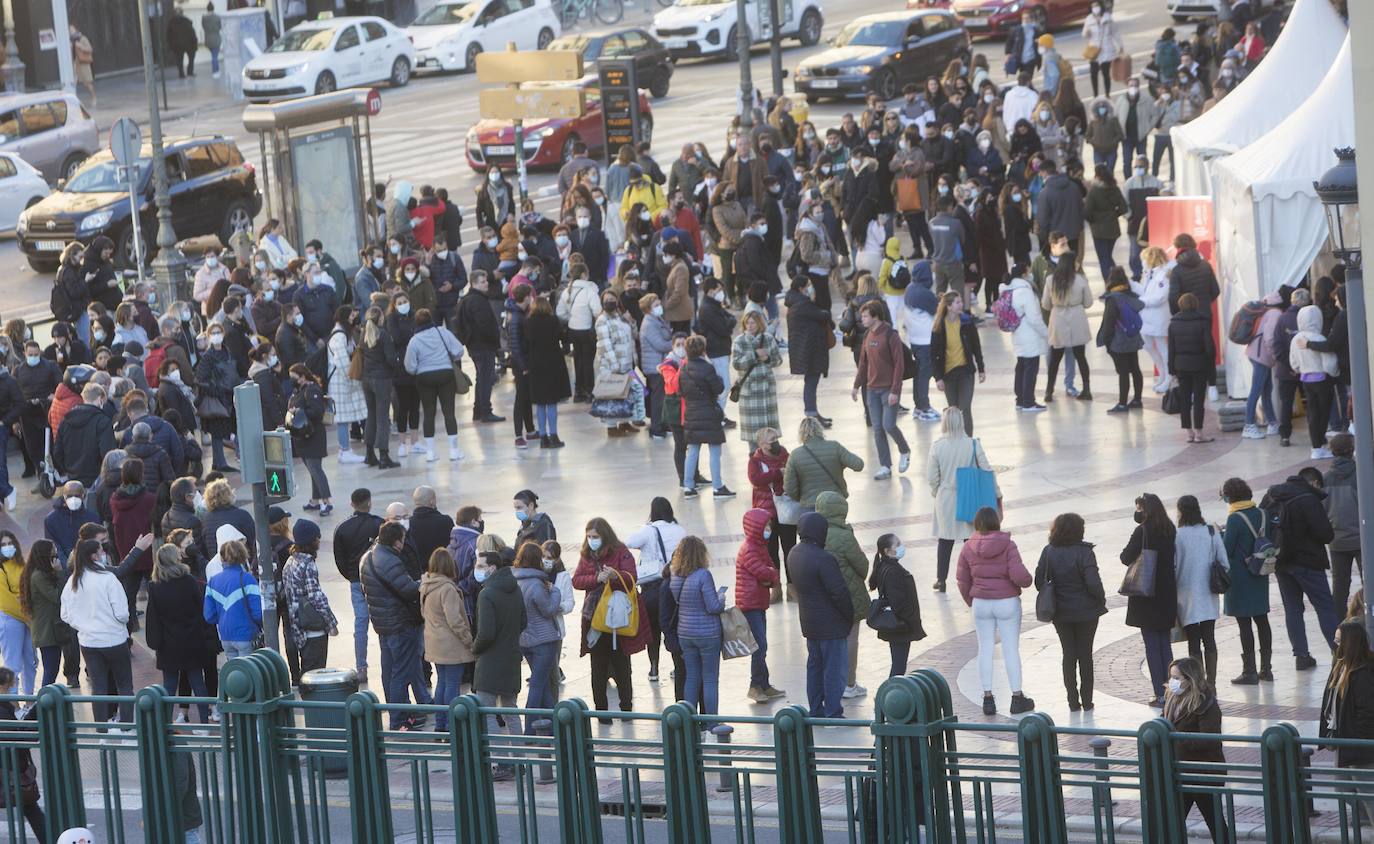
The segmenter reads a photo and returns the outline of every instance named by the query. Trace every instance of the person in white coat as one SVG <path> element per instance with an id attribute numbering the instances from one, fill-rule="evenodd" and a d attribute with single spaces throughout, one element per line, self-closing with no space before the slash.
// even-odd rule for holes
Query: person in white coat
<path id="1" fill-rule="evenodd" d="M 336 321 L 327 342 L 328 371 L 327 392 L 333 405 L 340 464 L 364 462 L 364 457 L 351 451 L 349 429 L 352 424 L 366 419 L 367 413 L 361 381 L 349 377 L 352 356 L 356 346 L 352 328 L 357 317 L 349 306 L 341 306 L 336 313 Z"/>
<path id="2" fill-rule="evenodd" d="M 1049 353 L 1048 329 L 1044 321 L 1039 299 L 1027 278 L 1030 270 L 1020 263 L 1012 268 L 1012 278 L 1001 286 L 1000 294 L 1010 293 L 1010 305 L 1019 320 L 1016 328 L 1012 333 L 1012 344 L 1016 360 L 1014 383 L 1016 408 L 1018 412 L 1039 413 L 1047 408 L 1035 401 L 1035 391 L 1040 359 Z"/>
<path id="3" fill-rule="evenodd" d="M 1141 280 L 1130 282 L 1131 289 L 1141 300 L 1145 307 L 1140 313 L 1142 321 L 1141 335 L 1145 349 L 1154 363 L 1156 376 L 1153 388 L 1155 393 L 1162 394 L 1168 391 L 1170 384 L 1170 374 L 1168 370 L 1168 341 L 1167 336 L 1170 314 L 1168 302 L 1169 278 L 1174 264 L 1160 247 L 1148 247 L 1141 256 L 1145 266 L 1145 272 Z"/>
<path id="4" fill-rule="evenodd" d="M 603 311 L 600 291 L 596 283 L 587 278 L 585 270 L 573 270 L 573 279 L 559 293 L 555 314 L 566 326 L 569 341 L 572 347 L 574 367 L 574 400 L 589 401 L 594 387 L 594 366 L 596 351 L 595 322 Z"/>
<path id="5" fill-rule="evenodd" d="M 1198 498 L 1186 495 L 1178 499 L 1174 565 L 1177 588 L 1178 620 L 1187 637 L 1189 655 L 1204 661 L 1209 683 L 1216 683 L 1218 657 L 1215 633 L 1215 624 L 1220 615 L 1220 595 L 1211 589 L 1211 574 L 1214 561 L 1229 571 L 1229 561 L 1220 530 L 1206 523 L 1201 513 Z"/>
<path id="6" fill-rule="evenodd" d="M 1092 4 L 1090 14 L 1085 20 L 1082 30 L 1082 36 L 1084 43 L 1084 56 L 1089 59 L 1089 74 L 1094 97 L 1099 95 L 1099 74 L 1101 78 L 1103 94 L 1109 96 L 1111 92 L 1111 63 L 1124 51 L 1123 43 L 1110 11 L 1104 9 L 1101 0 Z"/>
<path id="7" fill-rule="evenodd" d="M 1009 141 L 1016 124 L 1023 119 L 1031 123 L 1040 97 L 1033 87 L 1033 70 L 1027 66 L 1019 71 L 1017 84 L 1006 91 L 1003 97 L 1003 122 L 1007 129 L 1007 137 Z"/>
<path id="8" fill-rule="evenodd" d="M 973 533 L 972 521 L 962 521 L 957 518 L 957 469 L 973 465 L 992 472 L 992 467 L 979 441 L 968 436 L 965 430 L 963 412 L 957 407 L 947 407 L 942 415 L 941 437 L 930 448 L 927 467 L 927 479 L 935 502 L 932 517 L 933 533 L 937 539 L 937 578 L 933 587 L 937 592 L 944 592 L 955 541 L 966 541 Z M 1000 488 L 996 488 L 996 496 L 1000 503 L 1001 497 Z"/>
<path id="9" fill-rule="evenodd" d="M 649 682 L 658 682 L 661 631 L 659 615 L 659 590 L 663 581 L 662 574 L 678 545 L 686 535 L 686 530 L 677 523 L 671 504 L 665 497 L 655 497 L 651 502 L 648 522 L 636 530 L 623 541 L 627 547 L 638 551 L 637 578 L 650 624 L 650 638 L 648 646 L 650 665 Z"/>
<path id="10" fill-rule="evenodd" d="M 114 695 L 133 696 L 133 686 L 130 641 L 127 625 L 130 617 L 128 596 L 113 570 L 108 552 L 96 539 L 78 541 L 72 556 L 72 574 L 64 586 L 60 598 L 60 618 L 76 631 L 78 642 L 91 684 L 91 694 L 99 696 Z M 99 723 L 109 720 L 116 706 L 110 703 L 92 703 L 94 719 Z M 130 724 L 133 720 L 132 703 L 127 701 L 118 705 L 119 721 Z M 146 555 L 148 545 L 140 545 Z"/>

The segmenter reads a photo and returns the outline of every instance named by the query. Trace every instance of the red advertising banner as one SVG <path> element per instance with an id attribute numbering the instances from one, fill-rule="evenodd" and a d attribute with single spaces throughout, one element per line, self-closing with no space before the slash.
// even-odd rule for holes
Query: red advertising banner
<path id="1" fill-rule="evenodd" d="M 1211 197 L 1197 196 L 1193 197 L 1150 197 L 1147 201 L 1147 219 L 1149 243 L 1164 250 L 1172 260 L 1175 256 L 1173 241 L 1176 235 L 1185 233 L 1191 235 L 1198 245 L 1198 249 L 1203 258 L 1215 265 L 1215 244 L 1216 238 L 1213 217 L 1213 203 Z M 1212 302 L 1212 324 L 1218 364 L 1222 362 L 1223 345 L 1220 330 L 1219 299 Z"/>

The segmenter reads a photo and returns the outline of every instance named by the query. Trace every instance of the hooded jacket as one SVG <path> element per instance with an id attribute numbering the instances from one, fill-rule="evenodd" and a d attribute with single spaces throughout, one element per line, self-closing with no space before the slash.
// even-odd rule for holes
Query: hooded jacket
<path id="1" fill-rule="evenodd" d="M 1336 536 L 1325 508 L 1326 493 L 1314 488 L 1299 476 L 1293 475 L 1284 482 L 1271 487 L 1260 505 L 1270 519 L 1278 519 L 1278 569 L 1307 569 L 1323 571 L 1330 566 L 1326 547 Z"/>
<path id="2" fill-rule="evenodd" d="M 252 642 L 262 630 L 262 605 L 259 584 L 253 574 L 237 564 L 227 565 L 207 583 L 203 607 L 203 616 L 207 622 L 217 627 L 221 642 Z"/>
<path id="3" fill-rule="evenodd" d="M 1020 596 L 1021 590 L 1032 585 L 1033 578 L 1023 565 L 1018 549 L 1008 533 L 1003 531 L 976 533 L 965 542 L 960 553 L 956 575 L 960 594 L 970 607 L 974 598 L 996 600 Z"/>
<path id="4" fill-rule="evenodd" d="M 1356 464 L 1351 458 L 1337 457 L 1331 462 L 1331 467 L 1324 475 L 1323 489 L 1326 495 L 1325 509 L 1335 535 L 1329 544 L 1332 551 L 1353 554 L 1360 552 L 1358 500 L 1356 483 Z"/>
<path id="5" fill-rule="evenodd" d="M 63 419 L 52 447 L 52 457 L 57 466 L 61 467 L 68 477 L 81 481 L 85 486 L 90 487 L 99 475 L 104 454 L 114 449 L 116 445 L 111 419 L 100 407 L 82 403 L 71 409 Z"/>
<path id="6" fill-rule="evenodd" d="M 1211 304 L 1220 296 L 1220 288 L 1211 265 L 1205 261 L 1196 249 L 1189 249 L 1181 252 L 1177 255 L 1175 268 L 1170 275 L 1169 284 L 1169 305 L 1171 313 L 1179 313 L 1179 298 L 1186 293 L 1193 293 L 1199 301 L 1202 313 L 1206 314 L 1210 322 Z"/>
<path id="7" fill-rule="evenodd" d="M 1215 342 L 1212 334 L 1210 321 L 1202 311 L 1185 311 L 1177 314 L 1170 320 L 1168 334 L 1167 365 L 1170 373 L 1206 373 L 1215 366 Z"/>
<path id="8" fill-rule="evenodd" d="M 933 291 L 933 272 L 929 261 L 924 259 L 913 262 L 909 267 L 911 279 L 903 294 L 903 300 L 905 307 L 905 324 L 908 342 L 913 345 L 929 345 L 934 315 L 938 307 L 938 300 Z"/>
<path id="9" fill-rule="evenodd" d="M 849 510 L 847 500 L 835 492 L 822 492 L 815 500 L 816 512 L 827 519 L 828 527 L 824 548 L 833 555 L 838 563 L 849 593 L 855 619 L 863 618 L 870 601 L 865 583 L 869 568 L 869 561 L 861 549 L 854 535 L 853 528 L 845 521 Z"/>
<path id="10" fill-rule="evenodd" d="M 473 650 L 477 657 L 472 690 L 500 695 L 513 695 L 518 693 L 521 683 L 521 662 L 520 641 L 527 624 L 525 605 L 520 588 L 509 565 L 496 569 L 484 583 L 478 598 L 477 631 L 473 641 Z"/>
<path id="11" fill-rule="evenodd" d="M 465 599 L 454 580 L 427 572 L 422 575 L 419 588 L 421 612 L 424 625 L 425 658 L 433 664 L 444 665 L 466 664 L 474 661 L 471 622 Z"/>
<path id="12" fill-rule="evenodd" d="M 825 516 L 814 512 L 802 515 L 798 525 L 799 541 L 787 555 L 786 564 L 789 575 L 789 584 L 796 588 L 801 631 L 805 639 L 831 640 L 848 638 L 854 617 L 854 609 L 848 585 L 834 556 L 824 548 L 829 526 Z"/>
<path id="13" fill-rule="evenodd" d="M 1304 349 L 1295 343 L 1290 346 L 1289 357 L 1290 366 L 1299 376 L 1315 373 L 1324 373 L 1333 379 L 1340 374 L 1339 362 L 1335 353 L 1330 351 L 1318 351 L 1309 347 Z M 1302 308 L 1297 315 L 1297 332 L 1293 339 L 1302 338 L 1307 344 L 1324 342 L 1326 338 L 1322 333 L 1323 327 L 1323 316 L 1319 307 L 1311 304 Z"/>
<path id="14" fill-rule="evenodd" d="M 767 610 L 771 602 L 770 586 L 780 583 L 779 573 L 769 556 L 767 542 L 763 535 L 772 518 L 770 511 L 756 507 L 747 511 L 742 518 L 745 538 L 736 555 L 735 605 L 742 611 Z M 751 460 L 751 468 L 759 460 L 756 454 Z"/>
<path id="15" fill-rule="evenodd" d="M 1061 172 L 1047 180 L 1038 197 L 1036 221 L 1038 233 L 1046 239 L 1051 231 L 1064 232 L 1071 240 L 1080 239 L 1084 224 L 1084 198 L 1077 185 Z"/>
<path id="16" fill-rule="evenodd" d="M 1021 317 L 1017 327 L 1012 333 L 1013 352 L 1017 358 L 1039 358 L 1049 353 L 1048 328 L 1044 321 L 1039 299 L 1031 285 L 1026 279 L 1015 277 L 1000 287 L 1000 293 L 1011 292 L 1011 307 Z"/>
<path id="17" fill-rule="evenodd" d="M 519 638 L 520 648 L 530 648 L 550 642 L 561 641 L 562 637 L 558 622 L 562 614 L 562 595 L 558 588 L 551 585 L 548 576 L 541 570 L 525 568 L 512 568 L 513 575 L 521 592 L 526 618 L 526 625 Z"/>
<path id="18" fill-rule="evenodd" d="M 101 518 L 95 511 L 83 503 L 77 510 L 73 511 L 68 508 L 59 490 L 58 496 L 53 503 L 52 510 L 44 519 L 44 537 L 52 541 L 56 547 L 57 556 L 65 569 L 68 560 L 77 540 L 80 527 L 87 523 L 101 523 Z"/>

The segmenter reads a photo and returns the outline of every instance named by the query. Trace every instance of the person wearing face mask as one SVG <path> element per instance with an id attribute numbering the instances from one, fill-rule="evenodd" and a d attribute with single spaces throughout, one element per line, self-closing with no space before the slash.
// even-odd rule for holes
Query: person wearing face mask
<path id="1" fill-rule="evenodd" d="M 1145 492 L 1136 499 L 1134 516 L 1137 526 L 1119 557 L 1123 565 L 1130 566 L 1140 560 L 1144 551 L 1155 551 L 1154 584 L 1141 584 L 1154 590 L 1150 596 L 1132 595 L 1128 597 L 1126 625 L 1140 629 L 1154 696 L 1148 703 L 1151 707 L 1160 708 L 1164 705 L 1164 690 L 1172 658 L 1171 631 L 1178 618 L 1177 589 L 1174 566 L 1176 529 L 1158 496 Z"/>
<path id="2" fill-rule="evenodd" d="M 380 290 L 382 282 L 386 277 L 385 270 L 386 266 L 385 253 L 381 248 L 374 246 L 360 251 L 361 265 L 354 277 L 352 289 L 354 302 L 368 301 L 371 294 Z"/>
<path id="3" fill-rule="evenodd" d="M 25 585 L 32 577 L 17 538 L 9 529 L 0 532 L 0 656 L 6 666 L 11 668 L 19 681 L 11 693 L 29 695 L 34 694 L 37 666 L 34 640 L 36 631 L 32 630 L 33 612 L 23 593 Z M 51 669 L 55 678 L 56 664 Z M 48 665 L 45 659 L 45 674 Z"/>
<path id="4" fill-rule="evenodd" d="M 331 333 L 334 317 L 341 300 L 333 287 L 318 280 L 318 276 L 324 275 L 314 268 L 308 267 L 305 273 L 306 284 L 297 290 L 292 300 L 304 318 L 304 329 L 307 337 L 315 346 L 323 345 Z M 287 296 L 280 297 L 284 302 Z"/>
<path id="5" fill-rule="evenodd" d="M 86 488 L 80 481 L 72 480 L 60 487 L 54 497 L 52 509 L 44 519 L 43 535 L 56 546 L 58 559 L 65 572 L 69 558 L 78 540 L 81 526 L 88 523 L 102 523 L 100 515 L 85 503 Z"/>
<path id="6" fill-rule="evenodd" d="M 87 383 L 81 392 L 81 404 L 69 411 L 63 419 L 53 442 L 52 457 L 55 464 L 68 476 L 88 485 L 93 484 L 99 475 L 103 455 L 115 448 L 116 444 L 111 419 L 102 408 L 108 399 L 105 389 L 94 383 Z M 12 402 L 12 414 L 16 419 L 18 414 L 18 387 L 10 380 L 16 400 Z M 12 488 L 6 490 L 6 495 L 12 495 Z M 6 424 L 13 423 L 11 418 Z"/>
<path id="7" fill-rule="evenodd" d="M 326 391 L 333 403 L 340 464 L 361 463 L 365 459 L 351 451 L 349 427 L 368 418 L 367 409 L 361 380 L 350 376 L 352 357 L 358 352 L 356 331 L 357 315 L 350 306 L 341 306 L 335 311 L 333 327 L 328 336 L 326 370 L 327 374 Z"/>
<path id="8" fill-rule="evenodd" d="M 1003 94 L 1003 117 L 1007 126 L 1014 127 L 1019 120 L 1031 121 L 1039 101 L 1039 96 L 1032 85 L 1033 75 L 1028 69 L 1017 74 L 1017 83 Z"/>
<path id="9" fill-rule="evenodd" d="M 317 358 L 316 363 L 324 363 L 317 359 L 326 355 L 316 352 L 307 352 L 308 342 L 303 329 L 304 319 L 294 305 L 288 305 L 281 308 L 281 319 L 273 337 L 273 344 L 276 349 L 282 371 L 286 373 L 295 363 L 307 363 L 307 357 Z"/>
<path id="10" fill-rule="evenodd" d="M 424 618 L 421 613 L 419 582 L 408 571 L 402 555 L 406 545 L 406 528 L 403 521 L 387 521 L 380 526 L 376 543 L 360 560 L 360 577 L 370 619 L 382 642 L 381 654 L 384 689 L 387 703 L 408 704 L 413 690 L 416 704 L 430 704 L 432 699 L 422 673 Z M 419 729 L 423 722 L 399 710 L 389 713 L 390 729 L 409 731 Z"/>
<path id="11" fill-rule="evenodd" d="M 663 422 L 672 434 L 674 442 L 674 463 L 681 489 L 687 486 L 684 479 L 686 449 L 685 418 L 685 406 L 679 388 L 681 370 L 687 360 L 686 345 L 688 334 L 684 331 L 674 331 L 672 338 L 672 349 L 659 365 L 658 370 L 664 381 L 665 400 L 663 410 Z M 698 472 L 693 481 L 693 485 L 700 485 L 706 482 Z"/>
<path id="12" fill-rule="evenodd" d="M 26 469 L 24 477 L 32 477 L 44 454 L 44 431 L 46 420 L 46 410 L 61 382 L 62 370 L 56 363 L 42 356 L 40 346 L 35 341 L 28 341 L 22 348 L 24 357 L 14 371 L 14 377 L 19 387 L 21 401 L 19 415 L 20 431 L 27 463 L 36 468 L 32 470 Z"/>
<path id="13" fill-rule="evenodd" d="M 492 279 L 487 270 L 474 268 L 467 292 L 459 302 L 453 333 L 471 355 L 474 363 L 475 379 L 472 419 L 476 422 L 499 422 L 505 419 L 493 413 L 491 394 L 496 378 L 496 360 L 501 344 L 501 325 L 490 304 Z M 499 293 L 501 283 L 497 280 L 494 286 Z"/>
<path id="14" fill-rule="evenodd" d="M 92 694 L 129 696 L 118 708 L 118 721 L 127 724 L 133 721 L 132 694 L 133 690 L 130 642 L 126 625 L 129 620 L 127 604 L 122 587 L 111 569 L 108 552 L 95 540 L 83 540 L 74 548 L 72 575 L 62 589 L 60 604 L 60 618 L 75 630 L 90 678 Z M 97 703 L 92 705 L 95 720 L 102 724 L 116 714 L 114 703 Z"/>
<path id="15" fill-rule="evenodd" d="M 228 280 L 230 274 L 228 268 L 224 266 L 220 256 L 220 250 L 212 247 L 207 249 L 204 253 L 202 262 L 195 272 L 193 286 L 193 300 L 204 305 L 215 285 L 222 280 Z"/>
<path id="16" fill-rule="evenodd" d="M 1084 519 L 1076 513 L 1063 513 L 1054 518 L 1049 532 L 1048 543 L 1043 549 L 1035 570 L 1034 583 L 1038 591 L 1053 590 L 1053 615 L 1051 619 L 1060 643 L 1062 652 L 1062 676 L 1070 712 L 1093 710 L 1094 675 L 1093 644 L 1100 617 L 1107 613 L 1105 592 L 1092 544 L 1084 541 Z"/>
<path id="17" fill-rule="evenodd" d="M 736 154 L 724 163 L 722 169 L 721 184 L 733 186 L 735 195 L 746 214 L 750 212 L 761 203 L 767 192 L 763 181 L 767 171 L 767 166 L 761 158 L 755 155 L 748 142 L 742 142 L 736 150 Z"/>
<path id="18" fill-rule="evenodd" d="M 869 230 L 869 225 L 878 215 L 879 164 L 867 147 L 860 147 L 853 150 L 849 165 L 844 171 L 841 190 L 842 204 L 841 215 L 848 229 L 849 236 L 856 250 L 855 259 L 856 267 L 859 260 L 858 252 L 863 249 Z M 881 242 L 876 248 L 877 260 L 870 269 L 876 271 L 876 264 L 881 261 L 882 247 Z"/>
<path id="19" fill-rule="evenodd" d="M 876 591 L 876 598 L 884 612 L 875 619 L 869 618 L 868 626 L 875 630 L 879 639 L 888 642 L 891 659 L 890 678 L 907 674 L 908 658 L 911 643 L 925 638 L 918 597 L 913 576 L 903 562 L 907 548 L 896 534 L 885 534 L 879 537 L 867 589 Z"/>
<path id="20" fill-rule="evenodd" d="M 514 543 L 518 547 L 527 542 L 541 544 L 549 540 L 557 540 L 557 531 L 550 516 L 540 510 L 538 504 L 539 496 L 531 490 L 522 488 L 513 498 L 513 509 L 518 526 Z"/>
<path id="21" fill-rule="evenodd" d="M 258 247 L 266 253 L 269 265 L 279 270 L 285 269 L 289 262 L 300 256 L 287 238 L 285 224 L 280 220 L 273 218 L 268 220 L 258 232 Z"/>
<path id="22" fill-rule="evenodd" d="M 697 317 L 698 330 L 706 343 L 706 354 L 722 385 L 717 401 L 723 414 L 725 408 L 725 396 L 730 384 L 729 364 L 732 336 L 738 320 L 726 310 L 726 292 L 719 280 L 708 277 L 701 284 L 702 298 Z M 751 237 L 760 242 L 755 251 L 761 251 L 761 241 L 755 228 L 748 228 L 745 237 Z M 731 420 L 725 419 L 725 427 L 734 427 L 735 423 Z"/>
<path id="23" fill-rule="evenodd" d="M 1021 13 L 1019 25 L 1009 28 L 1004 48 L 1006 57 L 1005 68 L 1008 74 L 1026 71 L 1033 71 L 1039 67 L 1041 59 L 1036 48 L 1037 40 L 1044 32 L 1029 9 L 1024 9 Z"/>
<path id="24" fill-rule="evenodd" d="M 1146 141 L 1160 120 L 1160 107 L 1157 101 L 1141 90 L 1140 77 L 1132 76 L 1125 90 L 1115 98 L 1115 111 L 1123 131 L 1122 150 L 1123 174 L 1127 179 L 1132 175 L 1130 171 L 1136 155 L 1146 155 Z"/>
<path id="25" fill-rule="evenodd" d="M 73 241 L 64 248 L 50 296 L 50 309 L 56 319 L 74 325 L 79 336 L 85 341 L 89 341 L 89 324 L 86 318 L 86 310 L 90 303 L 91 297 L 82 268 L 83 246 L 78 242 Z"/>
<path id="26" fill-rule="evenodd" d="M 579 208 L 574 212 L 575 228 L 569 232 L 569 252 L 581 255 L 586 265 L 589 279 L 599 284 L 606 280 L 609 271 L 611 250 L 606 234 L 595 225 L 591 209 Z"/>
<path id="27" fill-rule="evenodd" d="M 441 733 L 448 729 L 448 707 L 460 693 L 466 666 L 475 662 L 476 657 L 472 650 L 472 622 L 463 594 L 457 582 L 457 568 L 452 554 L 446 548 L 435 549 L 429 558 L 426 572 L 422 575 L 419 587 L 421 616 L 424 622 L 424 657 L 434 664 L 437 678 L 434 694 L 435 703 L 446 708 L 436 716 L 435 730 Z"/>
<path id="28" fill-rule="evenodd" d="M 579 268 L 570 270 L 571 277 L 568 283 L 559 293 L 556 311 L 558 317 L 565 325 L 568 338 L 572 345 L 575 382 L 574 387 L 574 400 L 578 402 L 589 402 L 593 388 L 596 345 L 595 324 L 602 311 L 602 300 L 596 284 L 586 277 L 587 270 Z"/>
<path id="29" fill-rule="evenodd" d="M 372 307 L 366 313 L 362 339 L 362 381 L 366 410 L 364 441 L 366 449 L 365 465 L 386 469 L 397 468 L 400 464 L 391 459 L 389 448 L 390 425 L 389 414 L 394 380 L 402 370 L 395 339 L 385 326 L 385 314 L 380 308 Z"/>
<path id="30" fill-rule="evenodd" d="M 1093 2 L 1089 16 L 1085 19 L 1081 32 L 1084 43 L 1083 56 L 1089 63 L 1089 76 L 1094 96 L 1099 95 L 1099 75 L 1101 80 L 1101 93 L 1110 97 L 1111 89 L 1111 65 L 1124 51 L 1122 38 L 1110 11 L 1105 10 L 1102 2 Z"/>
<path id="31" fill-rule="evenodd" d="M 515 190 L 502 171 L 497 166 L 487 168 L 486 177 L 477 189 L 475 204 L 478 227 L 489 227 L 495 232 L 517 211 Z"/>
<path id="32" fill-rule="evenodd" d="M 637 580 L 635 560 L 604 518 L 596 517 L 587 523 L 578 563 L 572 578 L 573 587 L 586 593 L 584 604 L 596 605 L 604 589 L 627 593 L 630 599 L 642 602 L 636 591 Z M 581 655 L 590 655 L 593 704 L 596 710 L 608 711 L 608 680 L 614 676 L 621 711 L 633 711 L 633 687 L 630 656 L 647 646 L 649 625 L 641 624 L 635 637 L 620 636 L 593 630 L 590 615 L 584 613 L 579 639 Z"/>
<path id="33" fill-rule="evenodd" d="M 1091 104 L 1090 115 L 1084 138 L 1093 151 L 1093 164 L 1105 164 L 1110 169 L 1114 169 L 1119 149 L 1124 139 L 1124 132 L 1119 119 L 1113 110 L 1110 102 L 1105 96 L 1095 98 Z"/>
<path id="34" fill-rule="evenodd" d="M 1213 683 L 1208 680 L 1198 659 L 1191 656 L 1174 660 L 1169 666 L 1169 678 L 1162 713 L 1174 731 L 1182 733 L 1220 735 L 1222 725 L 1222 716 Z M 1219 815 L 1214 795 L 1207 790 L 1211 780 L 1205 775 L 1184 776 L 1181 780 L 1180 823 L 1185 825 L 1192 808 L 1196 806 L 1206 825 L 1213 843 L 1231 840 L 1224 817 Z M 1176 742 L 1175 755 L 1181 764 L 1202 763 L 1215 767 L 1224 767 L 1226 762 L 1222 741 L 1215 739 L 1198 738 Z"/>
<path id="35" fill-rule="evenodd" d="M 433 248 L 428 254 L 426 267 L 430 283 L 435 295 L 435 301 L 431 312 L 437 322 L 446 323 L 451 320 L 458 302 L 468 282 L 467 271 L 461 256 L 456 251 L 449 248 L 449 237 L 440 232 L 435 238 Z M 413 311 L 417 312 L 422 308 L 412 297 L 411 302 Z"/>
<path id="36" fill-rule="evenodd" d="M 656 294 L 648 293 L 641 298 L 639 303 L 644 315 L 639 327 L 639 366 L 646 379 L 648 391 L 648 414 L 651 438 L 662 439 L 667 436 L 667 425 L 663 419 L 664 383 L 659 367 L 672 350 L 672 329 L 666 317 L 666 310 L 662 302 Z"/>
<path id="37" fill-rule="evenodd" d="M 652 219 L 666 209 L 667 204 L 662 190 L 657 183 L 646 175 L 639 164 L 632 164 L 627 168 L 628 182 L 622 195 L 619 207 L 621 218 L 629 227 L 630 213 L 636 205 L 642 205 Z"/>

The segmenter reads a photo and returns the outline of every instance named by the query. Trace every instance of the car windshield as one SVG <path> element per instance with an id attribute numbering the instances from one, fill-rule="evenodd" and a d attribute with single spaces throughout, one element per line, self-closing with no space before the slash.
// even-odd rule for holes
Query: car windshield
<path id="1" fill-rule="evenodd" d="M 416 26 L 440 26 L 467 22 L 475 16 L 480 7 L 478 1 L 460 4 L 441 4 L 431 8 L 416 18 L 411 25 Z"/>
<path id="2" fill-rule="evenodd" d="M 897 46 L 907 27 L 907 22 L 903 20 L 873 22 L 853 21 L 841 30 L 834 42 L 835 46 Z"/>
<path id="3" fill-rule="evenodd" d="M 82 168 L 66 185 L 65 191 L 71 193 L 101 193 L 127 191 L 127 181 L 121 179 L 119 166 L 111 159 Z M 137 171 L 135 182 L 141 186 L 150 166 L 150 159 L 141 159 L 136 163 Z"/>
<path id="4" fill-rule="evenodd" d="M 328 49 L 332 42 L 335 30 L 331 29 L 304 28 L 306 29 L 293 29 L 272 43 L 266 52 L 273 53 L 278 53 L 304 51 L 320 51 Z"/>

